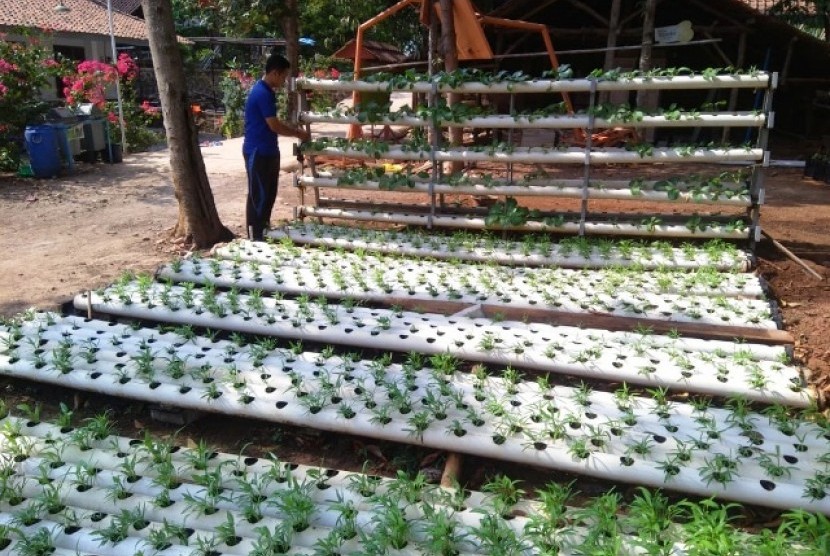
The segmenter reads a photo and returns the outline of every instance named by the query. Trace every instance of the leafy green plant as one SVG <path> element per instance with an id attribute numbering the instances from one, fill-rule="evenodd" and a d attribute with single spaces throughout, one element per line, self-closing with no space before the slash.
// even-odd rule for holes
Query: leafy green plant
<path id="1" fill-rule="evenodd" d="M 311 518 L 316 510 L 316 506 L 310 494 L 314 486 L 314 482 L 298 482 L 294 477 L 288 477 L 288 489 L 278 491 L 273 499 L 269 499 L 267 503 L 274 506 L 284 517 L 285 521 L 294 531 L 299 532 L 303 531 L 309 527 Z"/>
<path id="2" fill-rule="evenodd" d="M 486 226 L 491 227 L 517 227 L 526 224 L 530 219 L 534 219 L 540 217 L 538 211 L 527 209 L 526 207 L 520 206 L 514 197 L 507 197 L 504 201 L 496 202 L 490 209 L 488 214 L 485 219 Z"/>

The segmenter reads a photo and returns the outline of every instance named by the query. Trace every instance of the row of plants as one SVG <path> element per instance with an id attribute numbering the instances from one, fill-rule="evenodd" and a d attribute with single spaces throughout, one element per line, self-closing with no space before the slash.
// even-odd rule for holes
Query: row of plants
<path id="1" fill-rule="evenodd" d="M 424 161 L 428 160 L 447 161 L 494 161 L 517 163 L 549 163 L 584 164 L 587 156 L 593 164 L 659 162 L 759 162 L 764 156 L 763 150 L 752 145 L 706 144 L 675 145 L 667 147 L 656 147 L 649 143 L 628 144 L 625 148 L 613 147 L 601 147 L 588 150 L 565 145 L 559 146 L 521 147 L 505 142 L 495 141 L 489 145 L 476 145 L 460 147 L 433 147 L 420 136 L 392 145 L 385 141 L 372 138 L 366 139 L 351 139 L 323 136 L 302 144 L 302 152 L 307 155 L 343 156 L 353 158 L 387 159 Z"/>
<path id="2" fill-rule="evenodd" d="M 466 172 L 444 176 L 437 182 L 431 182 L 432 176 L 427 172 L 414 172 L 411 163 L 399 169 L 391 170 L 385 166 L 360 166 L 348 168 L 341 172 L 318 172 L 317 176 L 300 176 L 299 183 L 304 186 L 317 187 L 345 187 L 388 190 L 410 190 L 423 192 L 489 194 L 574 196 L 586 190 L 589 198 L 601 199 L 605 198 L 638 199 L 657 201 L 683 201 L 697 203 L 712 203 L 746 205 L 750 203 L 748 183 L 745 172 L 724 172 L 711 176 L 694 175 L 671 176 L 658 180 L 647 180 L 639 178 L 623 181 L 594 178 L 588 181 L 577 179 L 556 179 L 543 170 L 526 174 L 519 181 L 496 177 L 492 173 Z"/>
<path id="3" fill-rule="evenodd" d="M 336 107 L 323 112 L 302 112 L 299 120 L 305 123 L 343 123 L 387 125 L 402 125 L 414 127 L 425 127 L 433 124 L 443 126 L 463 125 L 473 127 L 510 128 L 543 128 L 610 127 L 622 124 L 655 127 L 710 126 L 719 127 L 727 124 L 734 126 L 759 127 L 764 125 L 765 119 L 761 111 L 737 112 L 712 111 L 712 102 L 707 105 L 708 110 L 684 109 L 673 104 L 668 107 L 651 110 L 631 106 L 627 104 L 600 103 L 576 113 L 569 113 L 564 102 L 552 104 L 542 108 L 516 111 L 509 114 L 500 114 L 493 107 L 473 106 L 465 104 L 449 105 L 442 100 L 433 105 L 423 105 L 413 108 L 407 104 L 393 111 L 389 103 L 382 104 L 372 101 L 357 104 L 353 107 Z"/>
<path id="4" fill-rule="evenodd" d="M 198 258 L 176 261 L 159 269 L 157 275 L 159 279 L 212 285 L 219 288 L 258 289 L 267 294 L 281 292 L 285 294 L 351 298 L 366 301 L 383 301 L 388 295 L 398 299 L 450 301 L 473 304 L 482 303 L 497 311 L 506 308 L 542 308 L 560 312 L 602 314 L 674 322 L 696 322 L 724 326 L 745 326 L 775 329 L 770 300 L 740 298 L 741 290 L 732 287 L 737 296 L 720 294 L 719 287 L 728 288 L 726 280 L 708 272 L 709 285 L 705 292 L 695 291 L 693 283 L 704 276 L 664 272 L 653 278 L 649 288 L 634 270 L 583 271 L 543 270 L 528 271 L 514 268 L 439 262 L 339 253 L 333 253 L 328 257 L 317 256 L 302 262 L 290 257 L 288 261 L 272 260 L 271 265 Z M 756 291 L 760 292 L 760 286 L 756 280 Z"/>
<path id="5" fill-rule="evenodd" d="M 749 254 L 732 243 L 717 239 L 699 243 L 685 242 L 679 245 L 663 240 L 610 239 L 593 237 L 576 237 L 554 240 L 547 234 L 524 234 L 521 239 L 512 239 L 499 234 L 484 232 L 459 231 L 443 234 L 410 229 L 370 229 L 351 226 L 340 226 L 315 222 L 294 222 L 288 228 L 268 231 L 269 238 L 280 241 L 288 239 L 299 245 L 312 245 L 351 250 L 366 250 L 378 253 L 391 253 L 463 260 L 486 260 L 501 264 L 538 265 L 585 268 L 600 268 L 610 266 L 637 266 L 649 270 L 669 266 L 681 269 L 712 267 L 721 270 L 746 270 L 750 259 Z M 260 245 L 249 248 L 259 249 Z"/>
<path id="6" fill-rule="evenodd" d="M 387 205 L 370 207 L 365 210 L 324 206 L 299 206 L 297 212 L 300 218 L 330 219 L 356 222 L 361 221 L 372 221 L 398 225 L 456 229 L 487 230 L 558 234 L 576 234 L 618 236 L 747 240 L 760 237 L 760 228 L 750 226 L 747 220 L 740 218 L 727 219 L 720 216 L 711 216 L 695 213 L 684 220 L 676 214 L 665 218 L 661 215 L 641 213 L 634 213 L 624 216 L 596 216 L 583 212 L 542 212 L 519 204 L 514 197 L 507 196 L 504 201 L 495 201 L 486 215 L 460 214 L 454 212 L 430 214 L 418 209 L 408 212 L 406 206 L 396 205 L 391 208 Z"/>
<path id="7" fill-rule="evenodd" d="M 533 383 L 511 367 L 492 375 L 482 366 L 462 373 L 458 359 L 443 353 L 427 358 L 414 352 L 395 365 L 390 354 L 363 361 L 356 354 L 336 355 L 331 347 L 317 353 L 302 351 L 301 343 L 278 351 L 271 340 L 212 341 L 196 337 L 187 329 L 163 335 L 147 329 L 137 334 L 127 326 L 44 315 L 19 329 L 20 340 L 6 349 L 7 371 L 26 378 L 39 375 L 57 384 L 79 385 L 112 394 L 268 419 L 291 424 L 424 444 L 433 447 L 479 453 L 492 441 L 491 457 L 595 475 L 597 465 L 605 476 L 655 485 L 700 493 L 711 493 L 746 501 L 785 507 L 804 499 L 823 500 L 828 480 L 830 423 L 817 411 L 798 412 L 776 404 L 758 412 L 742 397 L 731 398 L 723 409 L 714 407 L 709 399 L 699 398 L 689 403 L 674 401 L 663 388 L 641 393 L 624 384 L 612 392 L 596 391 L 584 382 L 577 387 L 553 386 L 545 374 Z M 757 501 L 774 489 L 778 501 Z M 733 355 L 733 361 L 752 356 L 747 352 Z"/>
<path id="8" fill-rule="evenodd" d="M 448 490 L 429 484 L 424 476 L 400 472 L 392 479 L 287 464 L 272 457 L 265 459 L 216 453 L 201 441 L 192 449 L 180 448 L 173 440 L 115 438 L 104 414 L 72 427 L 71 414 L 62 414 L 62 427 L 8 416 L 3 419 L 0 434 L 6 441 L 30 443 L 32 451 L 22 462 L 5 461 L 0 502 L 0 535 L 3 549 L 23 556 L 47 554 L 62 549 L 116 553 L 216 555 L 223 554 L 263 555 L 289 553 L 323 556 L 350 553 L 373 554 L 612 554 L 707 554 L 714 545 L 730 553 L 779 554 L 785 548 L 793 554 L 822 555 L 828 539 L 828 522 L 823 516 L 796 510 L 785 513 L 778 528 L 749 533 L 735 526 L 737 505 L 703 501 L 671 501 L 662 493 L 641 488 L 626 498 L 614 491 L 579 499 L 572 484 L 550 483 L 528 494 L 520 482 L 497 475 L 472 492 L 458 486 Z M 80 430 L 96 436 L 93 446 L 83 447 L 74 440 Z"/>
<path id="9" fill-rule="evenodd" d="M 298 79 L 298 85 L 301 89 L 320 90 L 334 89 L 343 90 L 374 90 L 381 91 L 410 90 L 418 92 L 430 92 L 435 85 L 439 92 L 461 91 L 473 84 L 492 91 L 523 92 L 529 85 L 536 89 L 555 91 L 591 91 L 591 82 L 596 83 L 597 90 L 637 89 L 670 86 L 672 82 L 681 87 L 720 88 L 766 88 L 771 76 L 754 68 L 746 70 L 731 67 L 719 68 L 708 68 L 698 71 L 683 67 L 673 68 L 657 68 L 646 71 L 635 70 L 627 71 L 616 69 L 607 71 L 599 69 L 591 72 L 583 78 L 575 77 L 571 68 L 565 64 L 557 68 L 543 72 L 539 78 L 520 71 L 513 72 L 505 71 L 492 72 L 470 68 L 426 74 L 411 70 L 400 73 L 377 72 L 361 77 L 361 81 L 354 81 L 354 74 L 341 72 L 336 80 L 329 80 L 304 78 Z M 364 89 L 359 84 L 376 85 Z"/>
<path id="10" fill-rule="evenodd" d="M 532 267 L 517 267 L 500 264 L 494 261 L 465 261 L 461 258 L 446 261 L 397 253 L 386 253 L 364 250 L 348 251 L 342 248 L 312 247 L 301 248 L 285 235 L 280 241 L 254 243 L 242 240 L 222 245 L 213 250 L 213 256 L 231 265 L 228 270 L 214 258 L 203 258 L 195 254 L 187 259 L 174 260 L 167 266 L 177 273 L 176 267 L 188 261 L 210 266 L 210 275 L 237 275 L 247 267 L 250 272 L 256 273 L 259 265 L 268 265 L 274 270 L 290 267 L 300 270 L 307 268 L 316 273 L 319 269 L 339 267 L 344 271 L 353 269 L 355 265 L 369 269 L 376 267 L 402 268 L 405 273 L 417 272 L 419 277 L 405 276 L 401 281 L 396 272 L 394 278 L 401 283 L 421 282 L 420 275 L 426 275 L 426 281 L 436 286 L 451 274 L 466 274 L 469 281 L 477 274 L 489 274 L 488 284 L 482 283 L 487 291 L 494 291 L 495 284 L 502 281 L 506 283 L 541 284 L 566 288 L 584 286 L 610 293 L 610 290 L 620 291 L 662 293 L 684 293 L 696 295 L 748 298 L 761 298 L 765 296 L 760 279 L 754 274 L 727 270 L 723 271 L 709 265 L 686 270 L 666 266 L 649 271 L 642 265 L 635 263 L 631 266 L 611 266 L 601 269 L 571 269 L 554 266 Z M 458 283 L 464 285 L 464 277 L 458 277 Z"/>
<path id="11" fill-rule="evenodd" d="M 269 298 L 257 289 L 244 294 L 235 288 L 223 293 L 211 285 L 156 283 L 149 280 L 123 280 L 110 287 L 76 297 L 75 304 L 79 309 L 148 320 L 193 325 L 224 330 L 404 352 L 416 351 L 428 354 L 450 352 L 465 360 L 510 365 L 605 380 L 615 380 L 717 395 L 742 394 L 754 400 L 804 405 L 810 397 L 797 368 L 789 363 L 784 348 L 734 342 L 682 338 L 677 334 L 653 335 L 646 329 L 636 333 L 615 332 L 467 317 L 357 307 L 353 300 L 346 299 L 340 304 L 329 303 L 322 297 L 312 299 L 306 295 L 286 300 L 279 291 Z M 731 354 L 747 351 L 753 356 L 722 365 L 713 360 L 714 352 Z"/>

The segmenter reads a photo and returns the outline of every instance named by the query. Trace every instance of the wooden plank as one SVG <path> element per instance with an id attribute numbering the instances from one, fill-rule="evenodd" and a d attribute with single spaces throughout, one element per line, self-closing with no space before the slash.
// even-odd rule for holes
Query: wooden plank
<path id="1" fill-rule="evenodd" d="M 528 321 L 567 326 L 573 326 L 614 331 L 632 331 L 639 327 L 646 327 L 659 334 L 675 332 L 684 337 L 730 341 L 738 339 L 750 342 L 777 345 L 794 344 L 794 338 L 789 332 L 782 330 L 775 330 L 738 326 L 723 326 L 700 323 L 670 322 L 638 317 L 625 317 L 607 314 L 585 313 L 571 313 L 541 309 L 527 309 L 485 304 L 481 306 L 482 312 L 489 318 L 497 317 L 509 320 Z"/>
<path id="2" fill-rule="evenodd" d="M 794 343 L 794 338 L 789 332 L 782 330 L 774 330 L 740 326 L 724 326 L 700 323 L 670 322 L 646 318 L 621 316 L 597 313 L 577 313 L 531 308 L 520 308 L 503 305 L 480 304 L 480 311 L 484 317 L 523 322 L 531 322 L 614 331 L 631 331 L 645 327 L 657 334 L 677 333 L 683 337 L 716 340 L 732 341 L 738 339 L 750 342 L 771 345 L 790 345 Z M 384 305 L 401 307 L 405 310 L 452 315 L 476 305 L 462 302 L 403 298 L 392 296 L 385 298 Z"/>
<path id="3" fill-rule="evenodd" d="M 456 44 L 458 60 L 474 60 L 493 59 L 492 51 L 470 0 L 454 0 L 453 5 L 453 18 L 456 36 Z M 436 11 L 439 17 L 442 16 L 436 4 Z"/>

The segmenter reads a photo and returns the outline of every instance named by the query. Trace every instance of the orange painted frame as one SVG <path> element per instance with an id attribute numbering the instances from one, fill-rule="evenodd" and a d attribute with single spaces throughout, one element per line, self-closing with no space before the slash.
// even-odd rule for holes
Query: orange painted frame
<path id="1" fill-rule="evenodd" d="M 477 59 L 492 59 L 493 55 L 484 35 L 482 25 L 490 25 L 539 32 L 542 36 L 553 69 L 558 69 L 559 63 L 546 26 L 542 24 L 480 15 L 474 10 L 471 0 L 456 0 L 453 4 L 454 25 L 464 31 L 457 33 L 456 47 L 462 60 Z M 358 26 L 355 47 L 354 80 L 359 79 L 363 66 L 361 56 L 365 31 L 411 5 L 419 4 L 422 23 L 427 17 L 425 0 L 401 0 L 401 1 Z M 361 126 L 354 124 L 349 129 L 348 138 L 357 138 L 362 136 Z M 569 114 L 573 114 L 573 105 L 567 93 L 561 93 Z M 358 105 L 360 101 L 360 92 L 353 92 L 353 105 Z"/>

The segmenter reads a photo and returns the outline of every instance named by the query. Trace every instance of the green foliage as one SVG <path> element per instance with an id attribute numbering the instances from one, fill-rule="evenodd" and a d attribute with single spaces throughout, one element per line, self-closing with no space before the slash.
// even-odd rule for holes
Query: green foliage
<path id="1" fill-rule="evenodd" d="M 46 46 L 43 35 L 21 31 L 22 41 L 0 40 L 0 170 L 16 171 L 20 158 L 20 147 L 25 126 L 29 123 L 37 122 L 50 106 L 41 99 L 41 89 L 50 84 L 55 77 L 60 75 L 65 68 L 63 63 L 55 59 L 53 51 Z"/>
<path id="2" fill-rule="evenodd" d="M 353 2 L 349 0 L 310 0 L 300 3 L 300 17 L 303 34 L 314 38 L 320 51 L 326 53 L 331 53 L 355 37 L 356 30 L 359 24 L 373 17 L 390 6 L 390 2 L 383 0 L 368 0 L 361 2 Z M 422 39 L 423 30 L 418 21 L 418 10 L 413 8 L 408 8 L 376 26 L 367 34 L 367 39 L 390 43 L 405 51 L 412 49 L 421 49 L 425 44 Z"/>
<path id="3" fill-rule="evenodd" d="M 538 212 L 534 210 L 530 210 L 525 207 L 519 205 L 514 197 L 507 197 L 505 201 L 495 203 L 491 208 L 485 220 L 486 226 L 509 227 L 515 227 L 525 225 L 529 219 L 538 218 Z"/>
<path id="4" fill-rule="evenodd" d="M 239 137 L 242 133 L 244 124 L 243 118 L 245 101 L 248 93 L 255 82 L 253 69 L 238 67 L 236 63 L 231 63 L 231 68 L 225 72 L 220 81 L 219 85 L 222 92 L 222 101 L 225 109 L 225 113 L 221 128 L 222 134 L 227 138 Z"/>

